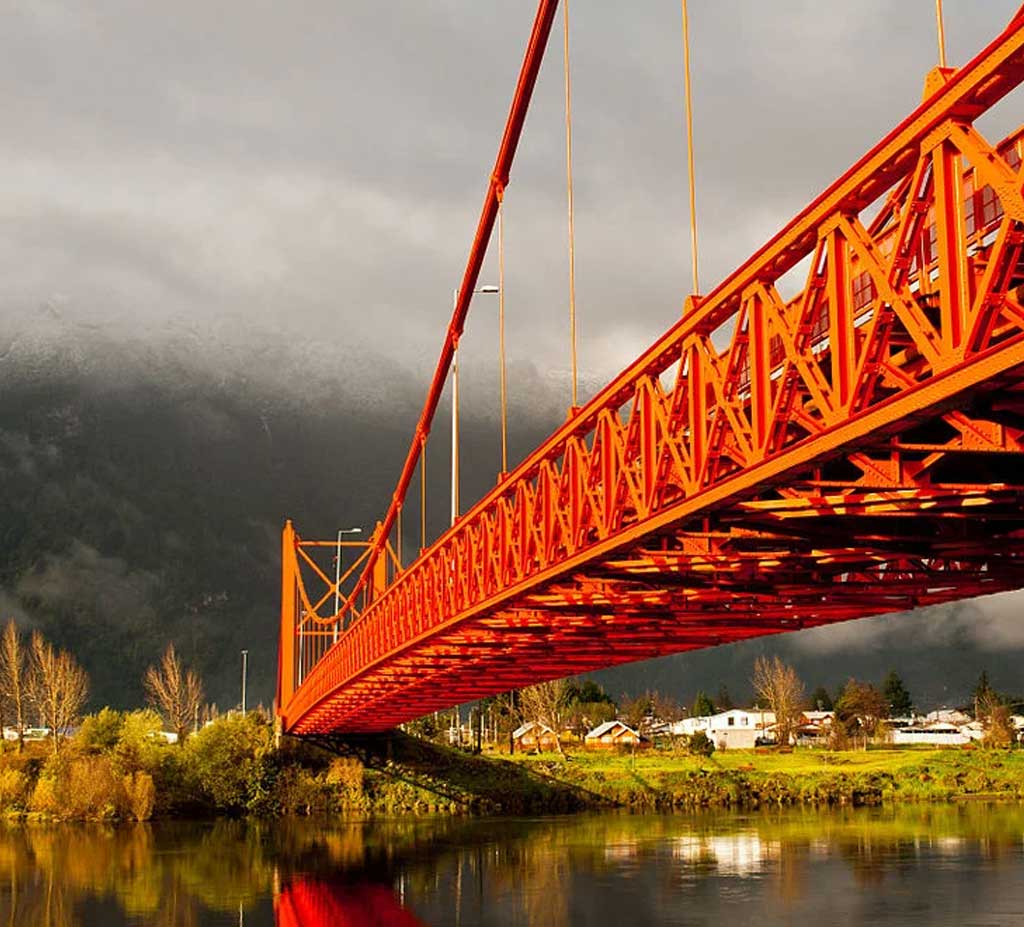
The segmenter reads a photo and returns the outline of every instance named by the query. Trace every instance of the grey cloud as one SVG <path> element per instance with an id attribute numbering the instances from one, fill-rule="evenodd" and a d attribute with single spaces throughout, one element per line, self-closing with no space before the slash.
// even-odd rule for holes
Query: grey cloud
<path id="1" fill-rule="evenodd" d="M 119 2 L 86 4 L 9 2 L 0 58 L 7 127 L 0 163 L 5 273 L 0 298 L 24 306 L 62 297 L 71 313 L 114 327 L 151 326 L 173 319 L 239 318 L 303 346 L 314 329 L 342 350 L 368 344 L 409 364 L 429 367 L 448 313 L 450 288 L 460 273 L 532 15 L 532 4 L 466 3 L 361 2 L 181 4 L 163 8 Z M 935 53 L 931 3 L 724 2 L 692 4 L 704 288 L 720 278 L 915 104 Z M 593 3 L 573 6 L 579 299 L 582 365 L 600 380 L 648 344 L 673 319 L 688 288 L 678 5 Z M 510 351 L 556 369 L 565 369 L 565 252 L 559 41 L 555 33 L 508 197 Z M 948 5 L 950 59 L 962 62 L 1001 28 L 1016 4 L 994 0 L 982 8 Z M 493 314 L 478 306 L 473 321 L 483 345 L 493 336 Z"/>

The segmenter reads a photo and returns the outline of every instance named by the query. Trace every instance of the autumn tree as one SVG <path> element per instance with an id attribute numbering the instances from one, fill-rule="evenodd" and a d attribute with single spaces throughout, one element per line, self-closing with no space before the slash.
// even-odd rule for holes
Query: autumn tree
<path id="1" fill-rule="evenodd" d="M 55 649 L 37 630 L 31 636 L 27 691 L 43 725 L 50 729 L 54 755 L 58 754 L 60 747 L 60 735 L 77 722 L 88 695 L 88 676 L 72 655 L 65 651 Z"/>
<path id="2" fill-rule="evenodd" d="M 520 712 L 524 720 L 537 722 L 550 728 L 555 733 L 559 752 L 563 752 L 559 736 L 566 726 L 569 704 L 568 700 L 570 682 L 564 678 L 540 683 L 520 690 L 519 695 Z"/>
<path id="3" fill-rule="evenodd" d="M 197 675 L 191 670 L 185 671 L 173 647 L 170 643 L 158 666 L 151 666 L 147 670 L 143 681 L 147 699 L 153 708 L 160 712 L 177 735 L 179 745 L 183 744 L 197 716 L 203 696 L 202 685 Z"/>
<path id="4" fill-rule="evenodd" d="M 0 693 L 6 702 L 13 719 L 18 741 L 18 751 L 22 753 L 24 746 L 25 718 L 28 698 L 27 687 L 27 677 L 28 673 L 26 655 L 21 635 L 14 620 L 10 619 L 0 639 Z"/>
<path id="5" fill-rule="evenodd" d="M 882 732 L 884 719 L 890 717 L 890 706 L 885 694 L 878 688 L 868 683 L 851 678 L 835 701 L 836 721 L 846 735 L 854 739 L 862 738 L 865 749 L 869 740 L 878 736 Z"/>
<path id="6" fill-rule="evenodd" d="M 653 714 L 654 694 L 649 691 L 639 696 L 626 698 L 620 706 L 620 717 L 630 727 L 642 734 L 647 735 L 650 724 L 650 720 Z"/>
<path id="7" fill-rule="evenodd" d="M 1016 738 L 1016 733 L 1012 720 L 1009 707 L 994 692 L 990 692 L 983 700 L 979 701 L 978 706 L 979 719 L 982 723 L 983 735 L 983 743 L 990 747 L 1004 747 L 1012 745 Z"/>
<path id="8" fill-rule="evenodd" d="M 787 746 L 791 741 L 801 717 L 806 698 L 804 687 L 793 667 L 785 663 L 777 656 L 769 658 L 762 656 L 757 658 L 754 668 L 753 683 L 756 694 L 767 703 L 770 709 L 775 715 L 775 726 L 777 742 Z"/>

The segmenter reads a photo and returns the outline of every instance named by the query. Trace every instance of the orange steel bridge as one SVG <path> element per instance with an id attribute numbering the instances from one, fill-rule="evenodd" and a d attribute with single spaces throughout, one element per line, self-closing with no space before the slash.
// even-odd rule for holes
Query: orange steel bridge
<path id="1" fill-rule="evenodd" d="M 539 6 L 506 129 L 433 383 L 390 507 L 347 576 L 337 585 L 321 562 L 336 542 L 303 540 L 288 523 L 283 534 L 278 714 L 283 730 L 297 734 L 380 731 L 427 712 L 511 688 L 634 660 L 1024 587 L 1024 130 L 994 142 L 975 129 L 975 120 L 1024 80 L 1024 9 L 967 65 L 930 72 L 921 105 L 712 292 L 686 297 L 680 317 L 654 344 L 543 442 L 409 564 L 400 559 L 401 518 L 477 282 L 556 8 L 555 0 Z M 787 299 L 781 278 L 803 273 L 803 290 Z"/>

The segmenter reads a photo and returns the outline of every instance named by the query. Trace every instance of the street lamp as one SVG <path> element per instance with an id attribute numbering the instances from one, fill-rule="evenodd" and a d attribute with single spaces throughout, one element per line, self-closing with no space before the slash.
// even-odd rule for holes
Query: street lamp
<path id="1" fill-rule="evenodd" d="M 452 426 L 451 432 L 452 440 L 451 467 L 451 523 L 453 526 L 459 514 L 459 459 L 458 436 L 458 344 L 456 340 L 452 358 Z M 501 291 L 497 285 L 486 285 L 473 290 L 472 294 L 497 294 Z M 459 295 L 459 290 L 455 289 L 453 293 L 453 305 L 457 307 Z"/>
<path id="2" fill-rule="evenodd" d="M 241 650 L 242 662 L 241 698 L 241 710 L 243 717 L 246 713 L 246 699 L 247 677 L 247 665 L 248 649 Z"/>
<path id="3" fill-rule="evenodd" d="M 337 616 L 340 611 L 340 587 L 342 556 L 342 535 L 362 534 L 362 527 L 353 527 L 346 529 L 339 529 L 337 533 L 337 549 L 335 561 L 335 615 Z M 333 642 L 337 642 L 338 636 L 338 624 L 335 620 L 333 634 Z"/>

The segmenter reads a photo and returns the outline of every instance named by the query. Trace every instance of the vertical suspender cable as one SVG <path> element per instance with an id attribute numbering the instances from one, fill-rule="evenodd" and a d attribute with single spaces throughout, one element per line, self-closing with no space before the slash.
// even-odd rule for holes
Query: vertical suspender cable
<path id="1" fill-rule="evenodd" d="M 420 465 L 421 487 L 421 553 L 426 547 L 426 442 L 425 438 L 421 436 L 420 441 Z"/>
<path id="2" fill-rule="evenodd" d="M 507 446 L 507 391 L 505 337 L 505 317 L 504 254 L 503 188 L 497 190 L 498 202 L 498 217 L 499 309 L 499 358 L 500 380 L 501 430 L 501 474 L 508 473 Z"/>
<path id="3" fill-rule="evenodd" d="M 946 58 L 945 39 L 942 4 L 942 0 L 936 0 L 936 10 L 937 36 L 939 59 L 939 65 L 942 69 L 946 67 Z"/>
<path id="4" fill-rule="evenodd" d="M 574 233 L 574 217 L 572 155 L 571 82 L 570 73 L 569 38 L 569 0 L 563 0 L 563 41 L 566 141 L 567 195 L 568 221 L 569 302 L 570 341 L 572 388 L 572 405 L 575 409 L 578 405 L 577 344 L 575 294 Z"/>
<path id="5" fill-rule="evenodd" d="M 452 355 L 452 401 L 451 448 L 451 525 L 455 525 L 459 512 L 459 386 L 458 347 L 457 342 Z"/>
<path id="6" fill-rule="evenodd" d="M 685 106 L 687 137 L 691 247 L 693 295 L 699 295 L 698 262 L 698 238 L 696 212 L 695 177 L 692 108 L 692 95 L 690 67 L 689 34 L 687 0 L 681 0 L 684 60 Z"/>

